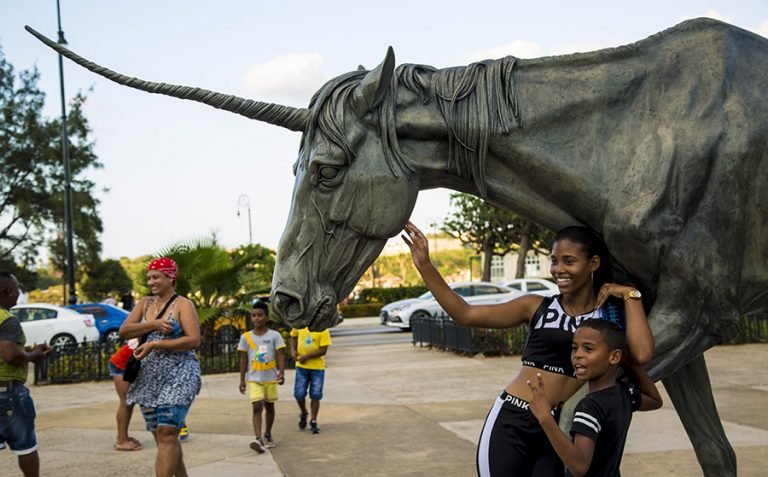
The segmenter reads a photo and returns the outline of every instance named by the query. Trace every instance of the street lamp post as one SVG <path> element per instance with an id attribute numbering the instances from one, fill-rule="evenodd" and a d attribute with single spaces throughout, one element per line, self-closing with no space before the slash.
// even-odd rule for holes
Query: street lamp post
<path id="1" fill-rule="evenodd" d="M 238 199 L 238 205 L 237 216 L 240 217 L 240 207 L 247 207 L 248 219 L 249 241 L 249 244 L 252 244 L 252 232 L 251 213 L 249 197 L 245 194 L 241 194 Z"/>
<path id="2" fill-rule="evenodd" d="M 62 150 L 65 178 L 65 223 L 67 247 L 66 251 L 67 255 L 65 268 L 66 272 L 69 291 L 68 298 L 68 304 L 77 304 L 77 297 L 75 287 L 75 268 L 73 238 L 73 217 L 72 194 L 70 161 L 68 143 L 67 122 L 63 67 L 63 59 L 61 54 L 59 54 L 59 63 L 61 102 L 62 114 L 61 120 L 62 124 Z M 57 43 L 63 45 L 67 45 L 61 25 L 60 4 L 59 0 L 57 1 L 58 39 Z"/>

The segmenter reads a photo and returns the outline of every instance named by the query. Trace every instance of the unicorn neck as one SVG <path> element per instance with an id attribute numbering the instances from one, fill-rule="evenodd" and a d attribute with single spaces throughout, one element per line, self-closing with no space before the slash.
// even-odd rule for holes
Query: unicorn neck
<path id="1" fill-rule="evenodd" d="M 579 68 L 564 75 L 556 61 L 519 63 L 514 69 L 514 80 L 504 75 L 500 92 L 483 91 L 483 98 L 468 96 L 461 100 L 483 105 L 496 102 L 509 95 L 503 88 L 514 89 L 514 110 L 508 116 L 520 115 L 521 127 L 508 128 L 495 119 L 499 112 L 459 105 L 458 101 L 446 106 L 443 93 L 436 91 L 437 100 L 425 104 L 412 92 L 398 93 L 397 122 L 402 150 L 418 171 L 421 189 L 443 187 L 477 195 L 554 229 L 579 221 L 601 224 L 604 207 L 605 172 L 594 156 L 600 144 L 594 144 L 606 120 L 605 103 L 621 102 L 627 83 L 602 76 L 607 85 L 598 90 L 593 85 L 597 69 L 606 70 L 605 58 L 591 66 L 582 60 Z M 431 84 L 439 84 L 441 75 L 457 76 L 459 67 L 432 72 Z M 491 82 L 495 79 L 478 75 L 464 81 Z M 463 120 L 464 136 L 458 137 L 456 123 Z M 468 130 L 474 122 L 480 123 L 479 131 Z M 486 138 L 481 137 L 484 126 L 491 130 Z M 466 158 L 476 161 L 482 155 L 482 164 L 468 162 Z M 452 117 L 446 114 L 447 108 L 455 111 Z M 473 116 L 462 118 L 456 111 Z M 573 58 L 563 57 L 564 62 Z"/>

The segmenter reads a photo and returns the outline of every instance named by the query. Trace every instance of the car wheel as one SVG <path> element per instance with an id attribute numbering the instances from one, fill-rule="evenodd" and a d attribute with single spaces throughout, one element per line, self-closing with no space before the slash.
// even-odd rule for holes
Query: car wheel
<path id="1" fill-rule="evenodd" d="M 429 318 L 432 316 L 429 312 L 422 310 L 418 310 L 413 313 L 412 312 L 409 322 L 410 325 L 410 320 L 412 320 L 416 318 L 419 319 Z M 406 329 L 401 329 L 404 331 L 410 331 L 411 327 L 410 326 Z"/>
<path id="2" fill-rule="evenodd" d="M 121 340 L 119 334 L 119 330 L 117 329 L 111 329 L 105 333 L 103 340 L 106 343 L 113 344 L 120 343 Z"/>
<path id="3" fill-rule="evenodd" d="M 71 335 L 64 333 L 55 335 L 50 341 L 49 345 L 56 350 L 60 350 L 66 348 L 73 347 L 77 345 L 76 339 Z"/>
<path id="4" fill-rule="evenodd" d="M 420 319 L 428 318 L 432 316 L 431 314 L 426 311 L 422 310 L 418 310 L 411 315 L 411 319 L 417 318 Z"/>

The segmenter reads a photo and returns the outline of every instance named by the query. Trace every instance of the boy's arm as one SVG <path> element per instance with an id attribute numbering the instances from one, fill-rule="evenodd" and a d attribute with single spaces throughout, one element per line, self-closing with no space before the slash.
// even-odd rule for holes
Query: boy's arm
<path id="1" fill-rule="evenodd" d="M 245 377 L 247 369 L 248 359 L 248 353 L 242 350 L 238 350 L 240 357 L 239 364 L 240 380 L 239 389 L 242 395 L 245 393 L 246 384 L 245 381 Z"/>
<path id="2" fill-rule="evenodd" d="M 648 411 L 658 409 L 663 406 L 663 401 L 658 389 L 646 371 L 642 366 L 629 366 L 628 369 L 632 376 L 633 380 L 641 394 L 641 400 L 639 408 L 636 410 L 643 411 Z"/>
<path id="3" fill-rule="evenodd" d="M 316 351 L 301 355 L 298 359 L 302 362 L 312 358 L 322 357 L 322 356 L 326 355 L 328 348 L 328 346 L 320 346 Z"/>
<path id="4" fill-rule="evenodd" d="M 278 373 L 278 377 L 277 378 L 278 384 L 283 384 L 285 380 L 284 377 L 285 364 L 285 360 L 284 351 L 285 347 L 282 347 L 276 350 L 276 357 Z"/>
<path id="5" fill-rule="evenodd" d="M 572 474 L 576 477 L 583 476 L 589 470 L 594 452 L 594 441 L 588 437 L 580 434 L 576 435 L 574 441 L 570 440 L 566 434 L 559 428 L 551 413 L 552 407 L 545 393 L 543 378 L 537 373 L 537 386 L 528 380 L 528 384 L 533 393 L 533 398 L 529 404 L 529 408 L 540 424 L 558 456 Z"/>
<path id="6" fill-rule="evenodd" d="M 297 350 L 297 345 L 298 341 L 297 337 L 291 336 L 290 339 L 290 349 L 291 357 L 295 360 L 297 360 L 298 355 Z"/>

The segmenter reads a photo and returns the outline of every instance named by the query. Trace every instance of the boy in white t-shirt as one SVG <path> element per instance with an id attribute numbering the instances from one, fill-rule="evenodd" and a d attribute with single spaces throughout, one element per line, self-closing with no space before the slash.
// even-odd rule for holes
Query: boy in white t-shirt
<path id="1" fill-rule="evenodd" d="M 255 438 L 249 444 L 251 448 L 259 453 L 264 453 L 265 449 L 275 447 L 272 435 L 272 428 L 275 418 L 275 409 L 274 404 L 278 399 L 278 385 L 284 384 L 284 374 L 285 360 L 283 351 L 286 346 L 282 337 L 278 332 L 268 328 L 269 310 L 266 304 L 260 301 L 256 301 L 253 306 L 251 314 L 252 330 L 241 335 L 238 347 L 240 353 L 240 378 L 239 391 L 244 395 L 247 387 L 249 399 L 252 404 L 253 415 L 252 415 Z M 262 413 L 264 409 L 266 416 L 265 431 L 262 436 Z"/>

